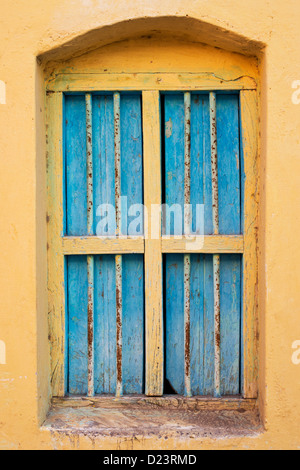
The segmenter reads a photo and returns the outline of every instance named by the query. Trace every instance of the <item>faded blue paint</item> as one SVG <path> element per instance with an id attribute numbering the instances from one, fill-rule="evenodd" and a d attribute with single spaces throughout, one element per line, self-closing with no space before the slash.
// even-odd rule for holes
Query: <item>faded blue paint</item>
<path id="1" fill-rule="evenodd" d="M 94 329 L 95 361 L 94 372 L 96 394 L 115 394 L 116 390 L 116 307 L 115 284 L 115 261 L 112 255 L 95 256 Z M 140 394 L 144 392 L 144 268 L 142 255 L 123 255 L 123 376 L 123 386 L 125 394 Z M 68 311 L 69 335 L 69 394 L 86 395 L 87 391 L 88 341 L 87 336 L 87 290 L 88 286 L 86 256 L 69 256 L 68 261 L 68 296 L 69 300 Z"/>
<path id="2" fill-rule="evenodd" d="M 110 204 L 115 206 L 115 181 L 114 158 L 114 123 L 113 100 L 112 95 L 98 96 L 93 96 L 93 161 L 94 179 L 93 183 L 94 187 L 94 233 L 96 233 L 97 225 L 101 219 L 97 214 L 98 207 L 103 204 Z M 98 232 L 98 235 L 115 235 L 110 223 L 103 231 Z"/>
<path id="3" fill-rule="evenodd" d="M 204 233 L 209 234 L 213 233 L 212 211 L 212 195 L 211 172 L 210 128 L 209 103 L 209 99 L 208 95 L 192 95 L 191 140 L 191 203 L 193 207 L 193 223 L 192 227 L 194 234 L 196 230 L 199 234 L 199 227 L 196 227 L 196 212 L 195 208 L 196 204 L 204 204 Z"/>
<path id="4" fill-rule="evenodd" d="M 193 395 L 212 395 L 214 388 L 214 338 L 213 334 L 214 324 L 213 281 L 213 273 L 212 256 L 208 255 L 203 255 L 195 254 L 191 256 L 191 369 L 192 391 Z"/>
<path id="5" fill-rule="evenodd" d="M 166 380 L 172 387 L 167 389 L 168 393 L 174 392 L 183 395 L 184 393 L 184 262 L 183 255 L 171 254 L 165 255 L 166 273 L 166 296 L 165 307 L 166 311 L 165 326 L 166 330 L 165 347 L 165 360 L 166 362 L 165 369 Z"/>
<path id="6" fill-rule="evenodd" d="M 168 94 L 164 96 L 164 105 L 165 123 L 172 123 L 172 133 L 166 133 L 165 144 L 165 153 L 167 157 L 165 160 L 165 202 L 169 207 L 175 204 L 179 204 L 182 208 L 184 205 L 184 155 L 185 151 L 184 146 L 184 101 L 183 94 Z M 178 227 L 174 225 L 174 216 L 169 217 L 166 213 L 165 226 L 165 231 L 163 228 L 163 233 L 172 235 L 176 234 L 180 235 L 183 233 L 184 223 L 183 216 L 181 222 Z"/>
<path id="7" fill-rule="evenodd" d="M 144 381 L 144 264 L 142 255 L 133 255 L 123 256 L 122 290 L 123 294 L 123 390 L 124 394 L 141 394 L 145 392 Z"/>
<path id="8" fill-rule="evenodd" d="M 191 305 L 191 386 L 193 395 L 214 395 L 214 299 L 213 276 L 213 257 L 209 255 L 201 255 L 191 254 Z M 220 234 L 239 234 L 241 230 L 240 168 L 241 166 L 239 144 L 239 104 L 238 95 L 232 94 L 217 95 L 217 128 Z M 241 257 L 237 255 L 222 255 L 221 259 L 220 274 L 221 332 L 221 395 L 235 395 L 240 393 L 240 352 L 241 330 Z M 204 234 L 213 234 L 210 131 L 209 98 L 208 94 L 193 94 L 191 110 L 191 202 L 193 206 L 193 231 L 196 231 L 195 204 L 205 204 L 205 219 Z M 165 302 L 166 328 L 166 379 L 177 393 L 184 394 L 184 346 L 183 255 L 165 255 L 166 282 Z M 166 127 L 165 138 L 165 201 L 170 205 L 176 203 L 184 206 L 184 94 L 167 94 L 164 98 L 164 114 Z M 171 226 L 170 234 L 175 234 L 173 220 Z"/>
<path id="9" fill-rule="evenodd" d="M 214 310 L 213 287 L 213 264 L 211 255 L 205 255 L 193 254 L 191 259 L 191 386 L 193 395 L 213 395 L 214 389 Z M 221 312 L 221 389 L 222 395 L 238 395 L 240 391 L 240 319 L 241 303 L 240 299 L 241 259 L 240 255 L 222 255 L 220 266 Z M 184 329 L 183 278 L 183 255 L 178 254 L 166 255 L 166 378 L 178 394 L 184 394 Z"/>
<path id="10" fill-rule="evenodd" d="M 241 234 L 241 204 L 240 169 L 241 165 L 240 161 L 239 124 L 239 99 L 238 95 L 224 94 L 226 95 L 217 95 L 217 134 L 218 156 L 219 205 L 219 234 Z"/>
<path id="11" fill-rule="evenodd" d="M 240 329 L 241 307 L 241 255 L 221 255 L 220 268 L 220 294 L 221 318 L 221 395 L 237 395 L 240 391 Z"/>
<path id="12" fill-rule="evenodd" d="M 115 292 L 116 288 L 115 273 L 115 257 L 112 255 L 100 256 L 95 257 L 95 292 L 94 296 L 95 300 L 95 394 L 114 394 L 116 390 L 116 297 Z"/>
<path id="13" fill-rule="evenodd" d="M 69 385 L 68 390 L 70 394 L 77 395 L 86 395 L 88 391 L 88 318 L 87 313 L 88 291 L 87 266 L 87 256 L 70 256 L 68 259 L 68 312 L 69 334 Z"/>
<path id="14" fill-rule="evenodd" d="M 212 256 L 191 254 L 191 386 L 193 395 L 212 395 L 214 388 L 214 335 L 213 272 Z M 239 144 L 239 108 L 237 95 L 217 95 L 217 115 L 220 221 L 220 233 L 231 234 L 241 233 L 241 162 Z M 123 386 L 125 394 L 144 393 L 144 268 L 142 255 L 125 255 L 123 259 L 122 287 L 123 293 Z M 65 167 L 66 231 L 68 235 L 86 235 L 87 229 L 85 96 L 73 96 L 65 97 Z M 95 394 L 116 394 L 116 331 L 115 256 L 95 256 L 95 326 Z M 88 346 L 87 341 L 87 256 L 72 256 L 67 258 L 66 291 L 66 306 L 68 314 L 66 324 L 68 351 L 66 357 L 69 375 L 68 390 L 70 394 L 87 395 Z M 220 271 L 221 307 L 221 395 L 234 395 L 240 393 L 241 295 L 241 257 L 237 255 L 222 255 Z M 176 393 L 184 394 L 184 272 L 183 255 L 165 255 L 165 360 L 166 378 Z M 105 203 L 115 204 L 113 95 L 94 95 L 93 100 L 93 136 L 94 234 L 100 218 L 95 214 L 99 205 Z M 209 100 L 207 94 L 193 94 L 191 109 L 191 204 L 205 204 L 205 234 L 213 233 L 209 116 Z M 128 205 L 143 203 L 141 97 L 137 94 L 123 94 L 121 100 L 121 194 L 128 197 Z M 164 174 L 165 200 L 169 205 L 177 203 L 183 206 L 184 200 L 184 95 L 179 93 L 166 95 L 163 101 L 166 126 Z M 126 222 L 123 214 L 123 231 L 127 232 L 131 218 Z M 171 234 L 174 234 L 174 222 L 171 217 Z M 195 211 L 193 211 L 193 230 L 195 230 Z"/>
<path id="15" fill-rule="evenodd" d="M 121 112 L 120 116 L 121 134 L 121 197 L 127 196 L 127 209 L 134 205 L 143 203 L 143 160 L 142 158 L 143 152 L 141 106 L 141 95 L 126 95 L 121 95 Z M 122 207 L 122 234 L 127 236 L 129 226 L 135 217 L 130 215 L 126 221 L 126 207 Z M 143 223 L 141 227 L 137 227 L 139 231 L 139 235 L 143 235 Z"/>
<path id="16" fill-rule="evenodd" d="M 94 257 L 95 262 L 94 285 L 94 374 L 96 394 L 116 394 L 116 296 L 115 257 L 108 255 Z M 68 95 L 65 100 L 65 199 L 66 233 L 71 236 L 87 235 L 87 190 L 86 115 L 84 96 Z M 143 256 L 138 255 L 123 256 L 123 380 L 124 394 L 144 393 L 144 275 Z M 68 335 L 67 340 L 69 347 L 66 356 L 69 374 L 68 390 L 70 394 L 86 395 L 88 374 L 87 304 L 88 300 L 87 261 L 86 256 L 69 256 L 68 261 L 66 291 L 68 315 L 66 321 Z M 92 99 L 92 115 L 93 175 L 93 187 L 94 235 L 100 219 L 97 215 L 97 207 L 102 204 L 115 204 L 114 135 L 113 95 L 95 95 Z M 137 94 L 133 95 L 123 94 L 121 98 L 121 148 L 122 196 L 128 196 L 128 206 L 143 202 L 143 181 L 141 96 Z M 101 235 L 108 235 L 107 231 L 103 231 Z M 123 232 L 127 233 L 128 225 Z"/>
<path id="17" fill-rule="evenodd" d="M 86 108 L 84 96 L 65 96 L 65 162 L 66 180 L 65 184 L 66 188 L 66 233 L 70 236 L 78 236 L 87 234 L 87 167 L 86 144 Z"/>

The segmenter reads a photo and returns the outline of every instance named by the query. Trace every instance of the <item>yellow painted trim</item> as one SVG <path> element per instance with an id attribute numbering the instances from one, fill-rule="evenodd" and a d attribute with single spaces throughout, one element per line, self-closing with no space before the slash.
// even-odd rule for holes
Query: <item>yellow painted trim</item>
<path id="1" fill-rule="evenodd" d="M 149 216 L 149 221 L 145 216 L 145 233 L 149 234 L 145 241 L 145 298 L 146 320 L 146 395 L 153 396 L 159 396 L 163 394 L 163 310 L 162 287 L 162 263 L 161 240 L 161 223 L 153 212 L 154 205 L 161 205 L 161 152 L 160 135 L 161 131 L 160 124 L 160 99 L 158 91 L 143 91 L 143 130 L 144 152 L 144 203 L 147 209 Z M 157 237 L 153 239 L 153 229 L 157 230 Z M 158 220 L 157 227 L 153 226 L 154 220 Z"/>
<path id="2" fill-rule="evenodd" d="M 165 253 L 186 253 L 184 254 L 195 253 L 220 254 L 229 253 L 243 253 L 244 249 L 244 237 L 242 236 L 210 235 L 212 236 L 197 237 L 189 239 L 184 238 L 180 239 L 173 237 L 162 237 L 162 252 Z"/>
<path id="3" fill-rule="evenodd" d="M 65 308 L 64 301 L 65 297 L 64 286 L 64 257 L 61 248 L 61 236 L 63 232 L 63 146 L 63 93 L 50 93 L 47 97 L 47 112 L 48 120 L 47 143 L 47 156 L 48 212 L 48 294 L 49 304 L 48 308 L 49 316 L 49 327 L 51 346 L 51 378 L 52 392 L 53 396 L 63 397 L 65 393 Z"/>
<path id="4" fill-rule="evenodd" d="M 112 238 L 90 237 L 64 237 L 62 240 L 62 250 L 65 255 L 86 255 L 109 254 L 144 254 L 144 237 L 128 238 Z"/>
<path id="5" fill-rule="evenodd" d="M 243 299 L 244 363 L 244 375 L 243 394 L 245 398 L 257 398 L 258 394 L 258 284 L 258 201 L 259 173 L 258 136 L 259 132 L 258 125 L 258 111 L 257 94 L 253 91 L 242 91 L 240 96 L 241 108 L 242 134 L 244 158 L 245 187 L 244 192 L 244 240 L 245 246 L 243 260 Z"/>
<path id="6" fill-rule="evenodd" d="M 134 74 L 126 73 L 119 74 L 115 73 L 71 73 L 69 74 L 58 74 L 55 78 L 50 80 L 47 85 L 47 90 L 53 91 L 70 92 L 112 91 L 121 90 L 158 90 L 162 91 L 167 90 L 171 91 L 186 90 L 203 90 L 203 91 L 256 89 L 257 85 L 254 78 L 246 76 L 234 78 L 230 80 L 215 76 L 214 74 L 206 73 L 138 73 Z"/>

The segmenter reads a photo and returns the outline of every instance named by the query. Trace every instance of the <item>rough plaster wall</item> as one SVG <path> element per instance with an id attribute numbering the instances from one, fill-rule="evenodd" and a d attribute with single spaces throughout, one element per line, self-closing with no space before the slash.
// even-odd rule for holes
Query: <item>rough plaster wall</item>
<path id="1" fill-rule="evenodd" d="M 6 104 L 0 104 L 0 142 L 1 154 L 0 189 L 0 240 L 2 248 L 0 263 L 1 308 L 0 313 L 0 339 L 6 343 L 6 365 L 0 365 L 0 448 L 36 448 L 71 447 L 90 448 L 94 446 L 132 448 L 136 447 L 221 448 L 235 447 L 240 448 L 300 448 L 299 420 L 300 416 L 300 366 L 292 363 L 292 343 L 300 338 L 299 312 L 300 308 L 299 227 L 300 223 L 299 158 L 300 106 L 292 103 L 292 81 L 300 79 L 300 41 L 299 37 L 300 5 L 298 0 L 251 0 L 189 0 L 142 0 L 129 2 L 125 0 L 106 2 L 100 0 L 20 0 L 17 5 L 1 0 L 0 35 L 0 78 L 6 85 Z M 262 191 L 260 247 L 261 253 L 259 295 L 263 321 L 261 328 L 262 360 L 261 387 L 264 391 L 263 396 L 266 433 L 256 438 L 215 441 L 207 440 L 173 442 L 171 438 L 163 444 L 154 438 L 146 443 L 142 440 L 118 442 L 110 439 L 94 442 L 87 438 L 57 438 L 39 430 L 38 426 L 47 410 L 47 375 L 48 361 L 45 278 L 45 221 L 43 160 L 44 144 L 40 110 L 43 101 L 40 70 L 35 57 L 52 50 L 62 51 L 62 56 L 79 49 L 75 39 L 91 30 L 135 18 L 176 16 L 183 17 L 187 16 L 218 27 L 210 35 L 219 34 L 228 49 L 236 50 L 239 43 L 235 35 L 240 35 L 241 50 L 251 46 L 251 40 L 266 44 L 265 54 L 262 60 L 263 76 L 262 103 Z M 90 43 L 85 39 L 84 46 L 95 47 L 95 38 L 106 39 L 99 32 Z M 162 23 L 172 31 L 172 21 Z M 73 40 L 67 48 L 56 49 Z"/>

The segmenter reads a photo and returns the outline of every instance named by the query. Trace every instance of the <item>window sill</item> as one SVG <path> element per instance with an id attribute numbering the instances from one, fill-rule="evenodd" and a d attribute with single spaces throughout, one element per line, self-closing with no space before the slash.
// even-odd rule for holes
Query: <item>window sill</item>
<path id="1" fill-rule="evenodd" d="M 126 438 L 156 436 L 163 438 L 213 438 L 218 439 L 234 437 L 255 436 L 262 432 L 262 428 L 259 418 L 256 400 L 245 400 L 235 397 L 222 399 L 190 398 L 169 396 L 161 398 L 139 397 L 125 397 L 121 399 L 116 399 L 111 397 L 55 399 L 42 429 L 57 433 L 83 435 L 97 437 L 106 436 L 120 438 Z"/>

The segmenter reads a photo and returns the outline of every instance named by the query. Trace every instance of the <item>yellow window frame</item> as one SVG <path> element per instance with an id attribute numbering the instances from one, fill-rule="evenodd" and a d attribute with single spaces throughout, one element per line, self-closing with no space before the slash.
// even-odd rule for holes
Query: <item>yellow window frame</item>
<path id="1" fill-rule="evenodd" d="M 240 92 L 240 107 L 245 179 L 244 192 L 244 234 L 240 236 L 227 236 L 213 235 L 204 237 L 204 244 L 199 253 L 243 253 L 243 259 L 243 399 L 256 399 L 258 395 L 258 305 L 257 293 L 258 273 L 257 241 L 258 221 L 258 132 L 258 107 L 257 84 L 253 78 L 247 76 L 232 80 L 217 78 L 214 74 L 174 73 L 138 73 L 134 74 L 98 73 L 76 73 L 66 74 L 60 73 L 48 81 L 46 91 L 47 127 L 48 235 L 48 278 L 49 322 L 51 349 L 51 376 L 52 396 L 64 397 L 66 376 L 65 365 L 65 346 L 64 259 L 66 255 L 77 255 L 143 253 L 145 258 L 146 360 L 146 396 L 161 396 L 163 392 L 163 343 L 162 306 L 162 253 L 187 253 L 185 240 L 160 238 L 155 240 L 141 238 L 128 239 L 122 238 L 102 240 L 96 237 L 65 237 L 63 231 L 63 94 L 70 92 L 116 91 L 133 90 L 142 92 L 143 106 L 144 163 L 144 202 L 150 215 L 152 204 L 161 204 L 161 163 L 159 99 L 161 91 L 224 91 L 232 90 Z M 151 215 L 149 220 L 148 233 L 151 233 Z"/>

